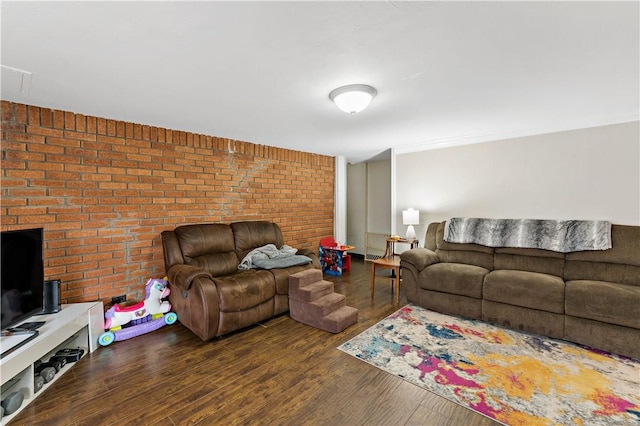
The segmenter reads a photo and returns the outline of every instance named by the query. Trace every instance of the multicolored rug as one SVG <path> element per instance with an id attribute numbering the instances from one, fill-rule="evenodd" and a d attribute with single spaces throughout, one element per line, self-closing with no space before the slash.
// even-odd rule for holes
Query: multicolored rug
<path id="1" fill-rule="evenodd" d="M 337 348 L 368 363 L 486 416 L 508 425 L 640 425 L 640 361 L 586 348 L 566 342 L 505 329 L 479 321 L 463 319 L 437 313 L 412 305 L 408 305 Z"/>

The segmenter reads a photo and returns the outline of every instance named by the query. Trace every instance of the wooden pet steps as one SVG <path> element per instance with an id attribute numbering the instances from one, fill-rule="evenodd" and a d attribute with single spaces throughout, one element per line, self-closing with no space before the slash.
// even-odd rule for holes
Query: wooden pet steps
<path id="1" fill-rule="evenodd" d="M 334 292 L 334 283 L 324 280 L 320 269 L 308 269 L 291 275 L 289 279 L 289 305 L 291 318 L 302 323 L 337 334 L 358 321 L 358 309 L 346 305 L 346 296 Z"/>

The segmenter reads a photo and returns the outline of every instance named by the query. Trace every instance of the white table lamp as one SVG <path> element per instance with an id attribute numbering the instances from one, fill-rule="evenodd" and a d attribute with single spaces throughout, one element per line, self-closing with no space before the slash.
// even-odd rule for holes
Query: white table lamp
<path id="1" fill-rule="evenodd" d="M 406 235 L 406 239 L 415 239 L 416 237 L 415 230 L 413 225 L 419 225 L 419 211 L 412 208 L 407 209 L 402 211 L 403 221 L 403 225 L 408 225 Z"/>

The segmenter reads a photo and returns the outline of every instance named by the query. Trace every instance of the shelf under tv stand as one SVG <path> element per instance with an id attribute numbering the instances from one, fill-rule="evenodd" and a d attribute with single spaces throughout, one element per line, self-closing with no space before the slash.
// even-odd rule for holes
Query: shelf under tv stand
<path id="1" fill-rule="evenodd" d="M 35 363 L 40 360 L 45 361 L 61 348 L 83 348 L 85 353 L 93 352 L 98 346 L 98 338 L 104 330 L 104 317 L 103 302 L 93 302 L 62 305 L 60 312 L 54 314 L 40 315 L 29 318 L 28 322 L 45 321 L 44 325 L 38 329 L 39 334 L 35 337 L 14 350 L 4 355 L 0 361 L 1 399 L 5 398 L 14 391 L 21 391 L 24 396 L 24 401 L 18 410 L 14 413 L 3 417 L 0 421 L 0 425 L 5 425 L 49 386 L 58 379 L 76 363 L 70 363 L 65 366 L 38 392 L 34 393 L 34 383 Z M 0 337 L 0 348 L 4 352 L 4 347 L 9 341 L 4 337 Z"/>

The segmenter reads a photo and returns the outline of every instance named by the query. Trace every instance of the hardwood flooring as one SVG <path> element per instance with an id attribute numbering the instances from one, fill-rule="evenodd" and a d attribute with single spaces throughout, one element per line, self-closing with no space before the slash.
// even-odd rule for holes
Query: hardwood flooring
<path id="1" fill-rule="evenodd" d="M 366 425 L 492 425 L 497 423 L 341 352 L 336 347 L 368 328 L 406 303 L 401 291 L 400 305 L 396 305 L 388 275 L 376 277 L 375 299 L 370 298 L 370 266 L 357 258 L 352 260 L 352 270 L 341 277 L 325 278 L 335 282 L 336 291 L 347 296 L 347 304 L 359 309 L 359 323 L 336 335 L 301 324 L 284 315 L 222 338 L 204 342 L 178 323 L 136 338 L 114 343 L 86 356 L 41 395 L 12 421 L 10 425 L 180 425 L 201 424 Z"/>

